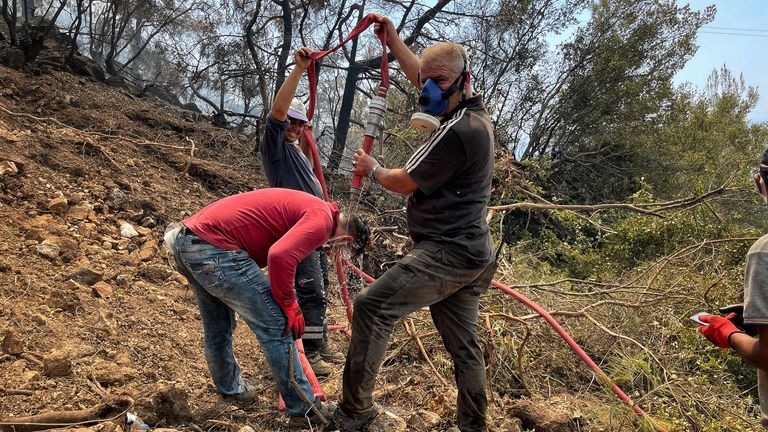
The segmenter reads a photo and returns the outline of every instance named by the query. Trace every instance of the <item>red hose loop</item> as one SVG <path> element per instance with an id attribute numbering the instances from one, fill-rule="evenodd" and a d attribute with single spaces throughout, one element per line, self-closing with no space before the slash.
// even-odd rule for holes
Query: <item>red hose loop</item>
<path id="1" fill-rule="evenodd" d="M 369 275 L 364 272 L 359 268 L 353 264 L 348 259 L 344 259 L 343 261 L 345 265 L 346 265 L 355 273 L 362 277 L 364 281 L 368 284 L 374 283 L 375 279 L 371 276 Z"/>
<path id="2" fill-rule="evenodd" d="M 346 279 L 344 273 L 343 262 L 341 257 L 338 251 L 335 255 L 335 259 L 338 281 L 340 285 L 342 298 L 344 302 L 348 321 L 350 323 L 352 322 L 353 310 L 351 302 L 349 296 L 348 288 L 346 283 Z"/>
<path id="3" fill-rule="evenodd" d="M 649 416 L 625 394 L 586 353 L 547 311 L 526 297 L 521 293 L 493 279 L 491 284 L 503 292 L 511 296 L 528 307 L 532 309 L 546 320 L 579 357 L 596 372 L 601 379 L 610 386 L 612 391 L 622 400 L 631 406 L 636 413 L 644 417 Z M 665 428 L 654 425 L 659 432 L 667 432 Z"/>
<path id="4" fill-rule="evenodd" d="M 503 292 L 511 296 L 521 303 L 532 309 L 546 320 L 584 362 L 593 369 L 602 380 L 609 385 L 614 393 L 623 401 L 630 405 L 637 414 L 646 418 L 650 418 L 643 410 L 630 399 L 586 353 L 546 310 L 526 297 L 521 293 L 495 280 L 491 280 L 491 284 Z M 344 264 L 348 266 L 353 272 L 361 276 L 367 283 L 371 283 L 376 280 L 354 265 L 348 260 L 344 260 Z M 659 432 L 667 432 L 666 429 L 660 426 L 655 426 Z"/>
<path id="5" fill-rule="evenodd" d="M 322 170 L 322 167 L 315 141 L 311 129 L 304 127 L 302 139 L 309 145 L 313 158 L 312 163 L 313 171 L 321 186 L 325 201 L 329 201 L 329 198 L 326 184 Z"/>
<path id="6" fill-rule="evenodd" d="M 307 115 L 310 122 L 314 113 L 316 98 L 316 90 L 317 82 L 315 62 L 327 55 L 335 51 L 352 39 L 360 34 L 372 24 L 381 21 L 382 17 L 376 14 L 369 14 L 359 21 L 348 36 L 338 45 L 328 50 L 311 52 L 309 56 L 311 61 L 307 71 L 309 80 L 309 87 L 310 97 Z M 389 81 L 388 62 L 386 48 L 387 35 L 385 26 L 381 26 L 377 35 L 382 45 L 384 53 L 382 57 L 381 65 L 382 85 L 389 88 Z"/>

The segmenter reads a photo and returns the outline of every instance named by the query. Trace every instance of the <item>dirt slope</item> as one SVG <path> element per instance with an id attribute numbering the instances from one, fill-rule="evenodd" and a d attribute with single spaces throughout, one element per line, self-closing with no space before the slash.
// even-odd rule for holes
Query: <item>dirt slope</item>
<path id="1" fill-rule="evenodd" d="M 91 407 L 110 395 L 126 395 L 137 401 L 131 410 L 153 426 L 190 430 L 236 430 L 248 424 L 258 431 L 281 430 L 285 419 L 278 413 L 275 388 L 253 334 L 242 324 L 237 329 L 235 349 L 247 378 L 262 389 L 260 402 L 246 409 L 220 402 L 210 381 L 202 352 L 199 315 L 185 280 L 176 273 L 159 245 L 164 227 L 219 197 L 265 186 L 260 164 L 251 154 L 254 143 L 248 137 L 215 127 L 191 113 L 131 95 L 84 78 L 56 72 L 35 77 L 0 66 L 0 324 L 0 417 L 32 415 L 51 410 L 73 410 Z M 417 313 L 409 323 L 423 335 L 419 345 L 399 324 L 392 339 L 392 349 L 382 369 L 376 399 L 408 421 L 408 430 L 443 430 L 453 422 L 455 399 L 451 384 L 444 384 L 436 372 L 450 379 L 451 367 L 425 311 Z M 404 236 L 388 227 L 381 236 L 365 270 L 376 275 L 382 272 L 380 262 L 392 262 L 395 251 L 402 251 Z M 506 419 L 504 399 L 494 398 L 491 412 L 493 430 L 520 430 Z M 333 400 L 340 392 L 341 368 L 320 384 Z M 331 323 L 346 322 L 341 302 L 335 293 L 329 312 Z M 332 334 L 332 347 L 345 353 L 347 340 L 343 333 Z M 128 239 L 120 230 L 128 222 L 138 234 Z M 425 354 L 434 358 L 434 367 L 424 360 Z M 580 403 L 560 401 L 553 404 L 568 405 Z"/>

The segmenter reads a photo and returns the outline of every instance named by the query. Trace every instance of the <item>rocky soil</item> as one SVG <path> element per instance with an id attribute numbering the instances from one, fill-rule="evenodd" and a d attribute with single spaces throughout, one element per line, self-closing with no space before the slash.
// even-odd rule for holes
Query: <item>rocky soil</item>
<path id="1" fill-rule="evenodd" d="M 135 401 L 129 411 L 154 428 L 190 430 L 282 430 L 286 419 L 278 411 L 276 390 L 254 336 L 243 324 L 237 328 L 235 348 L 247 379 L 260 386 L 260 400 L 248 408 L 221 402 L 210 381 L 201 347 L 201 326 L 193 295 L 160 245 L 164 227 L 222 196 L 266 186 L 259 161 L 253 157 L 254 139 L 212 126 L 200 115 L 114 89 L 92 80 L 57 71 L 34 76 L 0 66 L 0 418 L 85 409 L 120 395 Z M 418 341 L 399 324 L 392 339 L 392 350 L 383 367 L 376 395 L 378 401 L 395 415 L 382 418 L 378 430 L 446 430 L 454 419 L 455 391 L 438 373 L 450 379 L 450 365 L 425 311 L 408 321 L 420 336 Z M 497 396 L 492 401 L 491 420 L 494 431 L 520 431 L 521 418 L 542 430 L 568 430 L 576 425 L 572 408 L 583 402 L 566 397 L 553 397 L 547 405 L 511 402 Z M 403 250 L 403 231 L 390 226 L 382 232 L 371 256 L 363 264 L 364 270 L 376 275 Z M 342 368 L 321 383 L 326 395 L 335 400 L 340 392 Z M 345 323 L 344 310 L 335 284 L 329 314 L 333 323 Z M 341 332 L 332 333 L 332 347 L 345 353 L 347 337 Z M 111 430 L 108 422 L 93 428 Z M 434 357 L 433 367 L 424 358 Z"/>

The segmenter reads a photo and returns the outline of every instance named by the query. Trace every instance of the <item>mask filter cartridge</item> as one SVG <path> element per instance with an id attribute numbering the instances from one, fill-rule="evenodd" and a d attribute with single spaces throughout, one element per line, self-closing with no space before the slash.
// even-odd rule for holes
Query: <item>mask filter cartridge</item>
<path id="1" fill-rule="evenodd" d="M 432 133 L 439 127 L 440 123 L 438 119 L 432 115 L 420 112 L 418 112 L 413 114 L 410 120 L 410 124 L 415 128 L 423 131 L 428 133 Z"/>

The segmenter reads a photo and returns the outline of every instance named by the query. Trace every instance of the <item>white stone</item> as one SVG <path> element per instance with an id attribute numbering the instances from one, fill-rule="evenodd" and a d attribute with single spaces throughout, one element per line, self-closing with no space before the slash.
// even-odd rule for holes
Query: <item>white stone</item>
<path id="1" fill-rule="evenodd" d="M 135 228 L 129 223 L 125 222 L 121 224 L 120 229 L 121 236 L 125 238 L 131 238 L 135 237 L 139 235 Z"/>
<path id="2" fill-rule="evenodd" d="M 59 255 L 61 251 L 60 246 L 46 239 L 35 247 L 38 254 L 50 259 L 56 259 Z"/>

